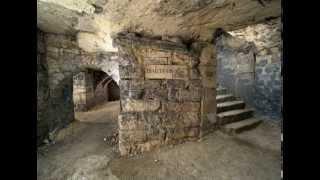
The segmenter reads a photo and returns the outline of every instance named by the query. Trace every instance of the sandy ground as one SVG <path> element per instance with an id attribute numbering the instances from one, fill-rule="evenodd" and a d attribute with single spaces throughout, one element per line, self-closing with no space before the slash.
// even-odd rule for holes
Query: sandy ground
<path id="1" fill-rule="evenodd" d="M 194 142 L 189 142 L 174 146 L 165 147 L 158 150 L 131 157 L 119 157 L 117 146 L 108 141 L 116 131 L 117 125 L 117 115 L 119 112 L 119 102 L 113 102 L 103 105 L 89 112 L 76 114 L 76 121 L 70 126 L 59 134 L 55 143 L 38 149 L 37 167 L 38 180 L 125 180 L 129 179 L 142 180 L 151 180 L 155 179 L 172 180 L 182 179 L 189 180 L 273 180 L 280 179 L 281 162 L 280 137 L 280 127 L 274 124 L 265 122 L 254 129 L 235 136 L 229 136 L 218 131 L 207 136 L 202 141 Z"/>

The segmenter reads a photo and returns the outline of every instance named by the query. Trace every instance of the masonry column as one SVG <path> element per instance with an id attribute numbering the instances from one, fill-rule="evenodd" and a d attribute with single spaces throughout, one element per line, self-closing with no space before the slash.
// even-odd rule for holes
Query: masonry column
<path id="1" fill-rule="evenodd" d="M 119 51 L 123 61 L 119 67 L 120 77 L 121 109 L 119 117 L 119 148 L 121 155 L 135 154 L 154 149 L 164 145 L 182 143 L 180 142 L 199 140 L 202 129 L 210 129 L 214 121 L 203 118 L 209 114 L 215 115 L 215 65 L 212 56 L 212 45 L 204 42 L 199 44 L 198 49 L 188 49 L 185 44 L 168 41 L 121 35 L 114 39 L 119 46 Z"/>
<path id="2" fill-rule="evenodd" d="M 200 137 L 202 137 L 216 129 L 217 125 L 216 116 L 216 66 L 216 56 L 215 49 L 213 45 L 208 43 L 199 43 L 202 48 L 200 51 L 200 61 L 199 68 L 201 76 L 201 80 L 203 88 L 203 91 L 201 101 L 201 132 Z"/>

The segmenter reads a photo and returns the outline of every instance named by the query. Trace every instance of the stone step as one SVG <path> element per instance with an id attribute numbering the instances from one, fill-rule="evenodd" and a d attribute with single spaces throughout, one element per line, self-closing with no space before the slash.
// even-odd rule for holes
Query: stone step
<path id="1" fill-rule="evenodd" d="M 239 100 L 237 101 L 230 101 L 219 103 L 217 105 L 217 113 L 233 110 L 240 109 L 244 109 L 245 107 L 245 103 L 243 101 Z"/>
<path id="2" fill-rule="evenodd" d="M 217 95 L 224 95 L 228 93 L 227 89 L 225 88 L 217 88 Z"/>
<path id="3" fill-rule="evenodd" d="M 259 119 L 253 118 L 249 118 L 244 120 L 232 123 L 226 125 L 221 128 L 223 132 L 230 134 L 236 134 L 244 131 L 247 130 L 251 129 L 259 125 L 262 121 Z"/>
<path id="4" fill-rule="evenodd" d="M 218 124 L 221 125 L 222 125 L 239 121 L 249 118 L 251 118 L 253 115 L 253 109 L 242 109 L 238 110 L 234 110 L 218 113 L 217 116 Z"/>
<path id="5" fill-rule="evenodd" d="M 236 99 L 235 98 L 232 94 L 227 94 L 223 95 L 217 95 L 216 98 L 216 102 L 219 103 L 228 101 L 232 101 Z"/>

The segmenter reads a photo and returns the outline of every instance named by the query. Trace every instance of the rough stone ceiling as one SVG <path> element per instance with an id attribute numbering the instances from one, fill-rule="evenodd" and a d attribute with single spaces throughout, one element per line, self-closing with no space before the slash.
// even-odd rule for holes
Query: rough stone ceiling
<path id="1" fill-rule="evenodd" d="M 91 52 L 100 51 L 115 51 L 111 43 L 111 36 L 121 31 L 141 32 L 148 35 L 159 36 L 179 36 L 183 38 L 198 37 L 202 40 L 210 40 L 215 29 L 222 28 L 229 31 L 237 29 L 263 21 L 267 18 L 274 17 L 279 17 L 281 14 L 281 0 L 37 0 L 38 4 L 38 27 L 44 31 L 47 32 L 77 35 L 79 46 L 86 50 Z"/>

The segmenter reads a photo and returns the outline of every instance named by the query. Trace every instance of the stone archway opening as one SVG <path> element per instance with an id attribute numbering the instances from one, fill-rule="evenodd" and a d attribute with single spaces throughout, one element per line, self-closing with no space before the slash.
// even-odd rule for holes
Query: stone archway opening
<path id="1" fill-rule="evenodd" d="M 217 82 L 220 86 L 217 98 L 221 106 L 232 105 L 232 109 L 239 107 L 243 108 L 245 106 L 254 110 L 254 114 L 265 119 L 281 122 L 281 93 L 282 89 L 281 68 L 281 24 L 280 19 L 273 19 L 265 22 L 253 25 L 240 29 L 232 31 L 225 31 L 221 29 L 216 33 L 215 40 L 215 44 L 217 51 Z"/>
<path id="2" fill-rule="evenodd" d="M 86 69 L 81 71 L 73 76 L 73 92 L 74 108 L 76 112 L 80 112 L 87 111 L 96 107 L 104 104 L 111 101 L 115 101 L 119 100 L 120 92 L 119 86 L 117 84 L 113 79 L 113 78 L 103 71 L 94 69 Z"/>

